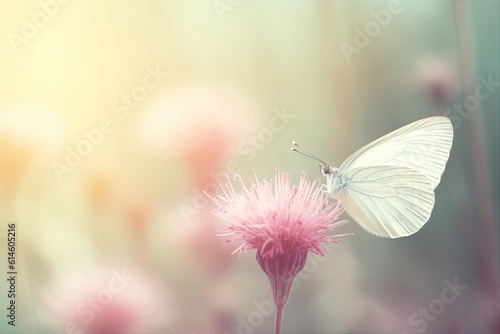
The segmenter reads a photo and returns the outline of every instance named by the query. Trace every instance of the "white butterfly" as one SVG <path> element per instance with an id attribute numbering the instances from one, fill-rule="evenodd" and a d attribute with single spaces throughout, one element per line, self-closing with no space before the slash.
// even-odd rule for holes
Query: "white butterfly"
<path id="1" fill-rule="evenodd" d="M 429 219 L 434 205 L 435 197 L 434 190 L 439 183 L 449 156 L 453 139 L 453 128 L 449 118 L 437 116 L 418 120 L 386 135 L 361 148 L 353 154 L 337 168 L 330 166 L 305 150 L 306 154 L 292 147 L 293 150 L 316 159 L 322 163 L 321 170 L 326 179 L 326 187 L 328 192 L 338 199 L 347 212 L 359 225 L 372 234 L 383 237 L 394 238 L 408 236 L 418 231 Z M 294 146 L 301 148 L 294 142 Z"/>

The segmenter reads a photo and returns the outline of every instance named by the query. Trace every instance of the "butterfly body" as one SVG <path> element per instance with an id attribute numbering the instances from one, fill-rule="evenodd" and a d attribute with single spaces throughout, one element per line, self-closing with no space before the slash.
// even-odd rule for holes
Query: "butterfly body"
<path id="1" fill-rule="evenodd" d="M 327 192 L 335 196 L 341 189 L 345 187 L 348 182 L 345 176 L 338 173 L 338 168 L 329 166 L 321 166 L 321 170 L 322 174 L 326 177 L 326 184 Z"/>

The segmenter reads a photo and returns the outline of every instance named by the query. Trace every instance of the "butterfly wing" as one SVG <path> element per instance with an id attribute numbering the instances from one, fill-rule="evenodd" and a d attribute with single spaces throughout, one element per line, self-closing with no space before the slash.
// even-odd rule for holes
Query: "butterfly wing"
<path id="1" fill-rule="evenodd" d="M 434 189 L 439 183 L 449 156 L 453 139 L 453 127 L 448 117 L 438 116 L 417 120 L 382 137 L 363 147 L 351 155 L 338 169 L 338 174 L 344 174 L 347 170 L 367 166 L 399 166 L 414 169 L 427 177 Z"/>
<path id="2" fill-rule="evenodd" d="M 374 235 L 391 238 L 397 238 L 411 235 L 416 232 L 429 220 L 434 204 L 434 188 L 426 176 L 415 170 L 406 167 L 388 166 L 373 166 L 369 167 L 349 168 L 344 175 L 347 182 L 337 193 L 337 197 L 349 215 L 363 228 Z"/>

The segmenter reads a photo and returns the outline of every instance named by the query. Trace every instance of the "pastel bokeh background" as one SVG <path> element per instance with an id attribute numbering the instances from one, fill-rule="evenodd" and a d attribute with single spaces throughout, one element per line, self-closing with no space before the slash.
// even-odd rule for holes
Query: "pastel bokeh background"
<path id="1" fill-rule="evenodd" d="M 413 237 L 391 240 L 372 237 L 351 221 L 342 231 L 355 233 L 322 259 L 311 257 L 285 310 L 283 333 L 500 333 L 498 167 L 499 53 L 498 0 L 413 1 L 238 1 L 28 0 L 0 2 L 0 224 L 2 228 L 1 333 L 93 332 L 186 333 L 272 333 L 273 321 L 268 283 L 251 253 L 231 255 L 233 245 L 222 249 L 223 240 L 213 232 L 224 224 L 211 215 L 212 206 L 202 191 L 214 193 L 224 174 L 263 177 L 278 168 L 290 172 L 296 182 L 302 170 L 312 177 L 318 176 L 317 162 L 289 152 L 294 139 L 326 161 L 336 166 L 358 148 L 400 126 L 430 115 L 446 115 L 453 121 L 455 136 L 450 159 L 436 194 L 436 204 L 430 221 Z M 17 229 L 17 327 L 7 324 L 7 224 L 14 222 Z M 465 288 L 457 290 L 453 301 L 442 303 L 442 290 L 455 282 Z"/>

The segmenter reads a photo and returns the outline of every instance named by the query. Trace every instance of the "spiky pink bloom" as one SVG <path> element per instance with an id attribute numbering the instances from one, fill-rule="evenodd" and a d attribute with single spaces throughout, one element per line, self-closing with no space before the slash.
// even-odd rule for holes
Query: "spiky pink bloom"
<path id="1" fill-rule="evenodd" d="M 318 182 L 308 182 L 304 172 L 301 176 L 298 186 L 290 186 L 290 175 L 280 171 L 276 171 L 274 180 L 265 179 L 261 181 L 253 180 L 250 188 L 246 187 L 241 177 L 237 174 L 235 178 L 241 183 L 242 192 L 236 192 L 229 178 L 227 184 L 221 185 L 223 195 L 211 199 L 220 207 L 213 213 L 231 224 L 220 235 L 228 238 L 225 242 L 243 242 L 234 252 L 248 251 L 253 249 L 257 250 L 256 258 L 261 268 L 267 275 L 271 286 L 273 300 L 276 306 L 276 326 L 275 333 L 280 333 L 282 311 L 289 298 L 292 286 L 296 276 L 303 268 L 307 259 L 308 252 L 324 255 L 320 243 L 338 243 L 343 235 L 329 235 L 328 232 L 334 230 L 348 221 L 338 219 L 343 210 L 338 203 L 334 204 L 330 202 L 330 197 L 318 187 Z"/>

